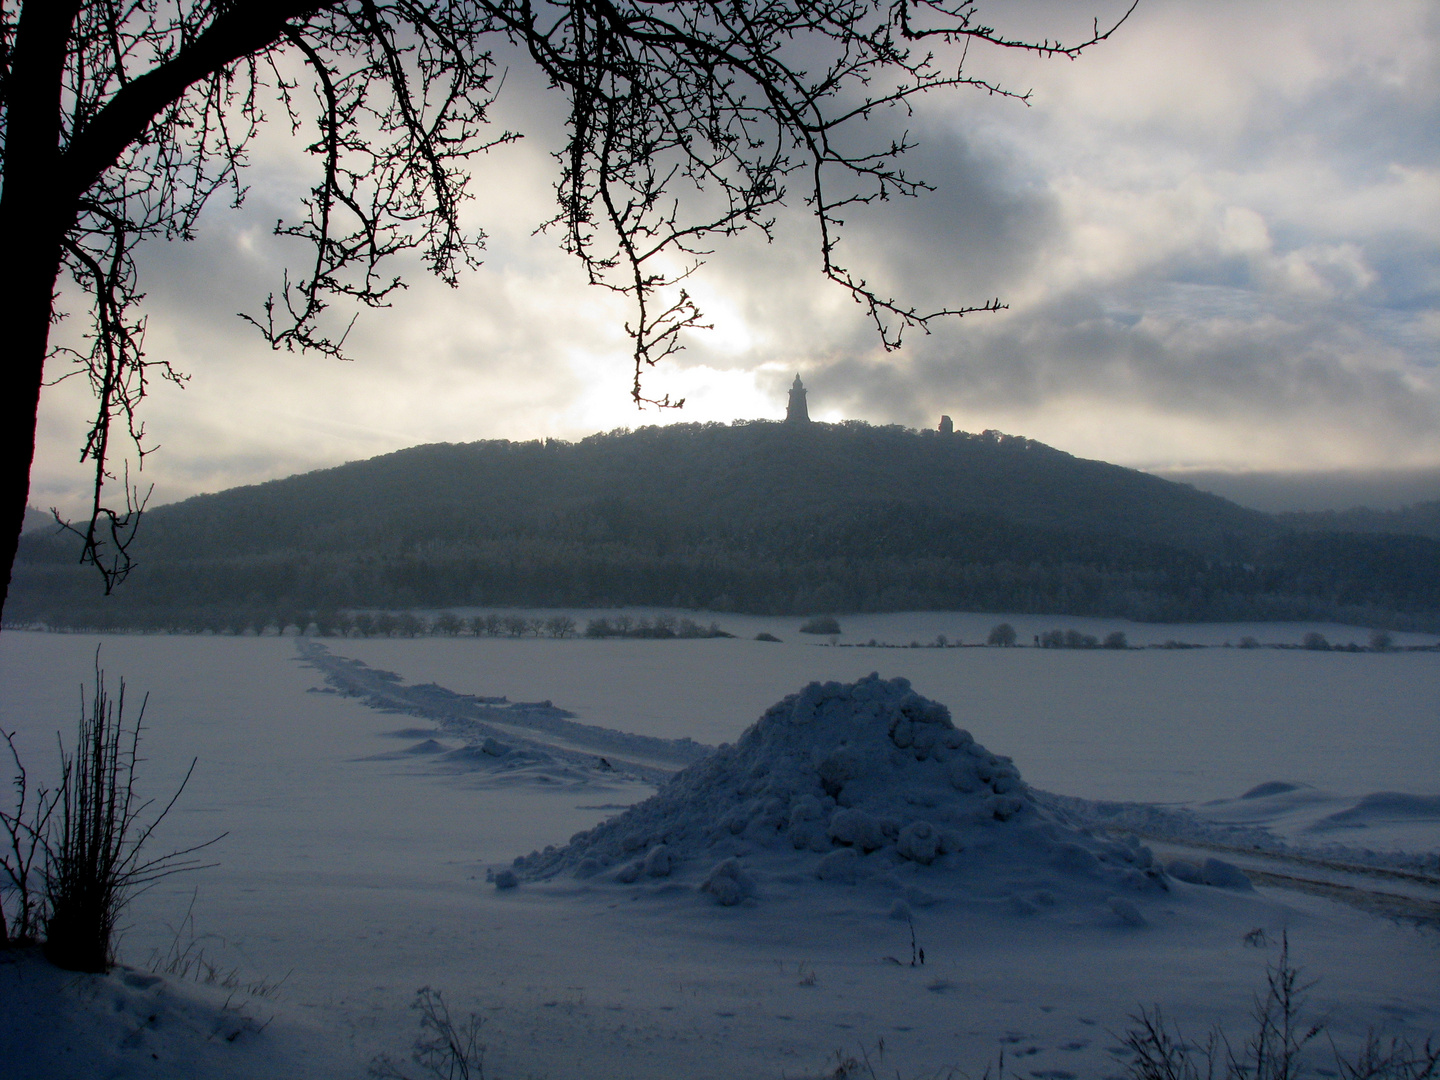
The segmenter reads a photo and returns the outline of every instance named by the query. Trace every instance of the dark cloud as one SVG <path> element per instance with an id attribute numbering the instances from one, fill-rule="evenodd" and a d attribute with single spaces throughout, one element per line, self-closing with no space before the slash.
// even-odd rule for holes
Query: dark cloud
<path id="1" fill-rule="evenodd" d="M 854 216 L 847 234 L 857 262 L 900 297 L 923 308 L 975 305 L 1006 294 L 1030 273 L 1060 226 L 1055 198 L 1039 187 L 1026 182 L 1015 163 L 995 154 L 979 153 L 963 135 L 936 125 L 920 124 L 914 133 L 919 145 L 905 156 L 906 172 L 935 187 L 915 198 L 895 200 Z"/>
<path id="2" fill-rule="evenodd" d="M 1303 320 L 1286 320 L 1273 310 L 1241 318 L 1223 308 L 1205 318 L 1188 302 L 1183 316 L 1164 310 L 1149 314 L 1145 291 L 1137 288 L 1117 306 L 1131 313 L 1115 317 L 1095 295 L 1072 294 L 987 325 L 981 320 L 919 342 L 908 360 L 871 355 L 820 365 L 814 380 L 855 409 L 908 423 L 927 422 L 938 406 L 959 400 L 1000 413 L 1039 408 L 1049 399 L 1076 398 L 1142 408 L 1160 414 L 1277 425 L 1355 423 L 1386 432 L 1393 442 L 1433 439 L 1440 426 L 1440 388 L 1417 380 L 1403 365 L 1374 364 L 1373 358 L 1386 347 L 1349 320 L 1311 316 Z"/>

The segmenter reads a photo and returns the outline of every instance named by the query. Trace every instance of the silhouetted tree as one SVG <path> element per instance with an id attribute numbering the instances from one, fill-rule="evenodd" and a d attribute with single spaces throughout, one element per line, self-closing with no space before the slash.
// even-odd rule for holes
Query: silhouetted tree
<path id="1" fill-rule="evenodd" d="M 794 178 L 817 219 L 822 272 L 864 304 L 887 347 L 937 317 L 1000 307 L 998 301 L 925 312 L 889 299 L 836 260 L 837 227 L 853 206 L 921 190 L 896 162 L 910 142 L 884 134 L 874 147 L 847 130 L 919 94 L 960 85 L 1023 98 L 931 53 L 932 47 L 981 45 L 1072 57 L 1114 31 L 1099 28 L 1077 44 L 1009 39 L 981 22 L 965 0 L 615 0 L 182 0 L 160 5 L 114 0 L 22 0 L 0 6 L 0 252 L 0 324 L 6 328 L 9 379 L 0 403 L 0 548 L 8 572 L 23 521 L 41 382 L 62 274 L 76 284 L 89 307 L 88 345 L 68 353 L 95 391 L 99 406 L 82 453 L 96 471 L 90 521 L 77 526 L 86 559 L 102 569 L 107 590 L 132 568 L 127 551 L 145 497 L 126 474 L 119 508 L 104 501 L 118 431 L 148 452 L 137 410 L 151 380 L 184 376 L 145 357 L 134 251 L 139 241 L 192 237 L 200 210 L 217 191 L 238 204 L 247 149 L 267 115 L 289 123 L 314 158 L 316 179 L 297 216 L 277 223 L 276 232 L 309 245 L 308 259 L 249 319 L 272 346 L 341 355 L 351 319 L 327 314 L 333 302 L 383 307 L 402 283 L 386 269 L 391 255 L 418 250 L 429 270 L 448 282 L 477 261 L 484 235 L 460 227 L 471 156 L 515 137 L 488 125 L 497 67 L 527 58 L 568 102 L 567 141 L 559 153 L 555 231 L 595 282 L 633 301 L 634 398 L 642 401 L 641 371 L 678 347 L 678 334 L 703 318 L 681 283 L 715 237 L 754 227 L 767 231 Z"/>
<path id="2" fill-rule="evenodd" d="M 987 644 L 991 646 L 1010 647 L 1015 646 L 1017 636 L 1015 628 L 1007 622 L 995 625 L 988 634 Z"/>
<path id="3" fill-rule="evenodd" d="M 572 635 L 576 628 L 576 623 L 573 618 L 563 615 L 555 615 L 547 618 L 544 623 L 546 632 L 553 638 L 563 638 Z"/>

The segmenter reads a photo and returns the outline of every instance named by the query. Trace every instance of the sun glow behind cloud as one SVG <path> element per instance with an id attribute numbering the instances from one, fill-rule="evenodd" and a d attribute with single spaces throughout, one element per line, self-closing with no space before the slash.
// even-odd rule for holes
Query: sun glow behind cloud
<path id="1" fill-rule="evenodd" d="M 579 436 L 619 426 L 783 416 L 786 388 L 798 370 L 810 388 L 813 417 L 930 426 L 945 412 L 964 430 L 996 428 L 1040 439 L 1075 453 L 1143 467 L 1313 469 L 1440 465 L 1440 14 L 1431 3 L 1396 1 L 1363 9 L 1332 0 L 1266 5 L 1145 0 L 1116 38 L 1071 64 L 1008 54 L 971 54 L 976 71 L 1034 91 L 1031 107 L 966 92 L 925 98 L 914 117 L 876 120 L 879 142 L 909 128 L 922 143 L 905 164 L 939 190 L 853 215 L 839 253 L 848 266 L 920 305 L 1005 299 L 1011 309 L 910 334 L 901 353 L 884 353 L 859 307 L 819 274 L 814 232 L 803 208 L 780 215 L 773 244 L 752 235 L 723 245 L 687 284 L 715 329 L 686 335 L 686 350 L 646 374 L 646 393 L 687 399 L 684 411 L 634 411 L 624 301 L 586 286 L 576 265 L 535 229 L 551 212 L 556 99 L 517 69 L 508 80 L 500 120 L 528 137 L 476 161 L 477 195 L 465 215 L 489 234 L 486 263 L 452 291 L 407 267 L 408 289 L 389 310 L 362 313 L 351 342 L 355 363 L 270 353 L 233 313 L 254 310 L 279 280 L 283 248 L 269 228 L 311 181 L 294 141 L 269 132 L 257 149 L 246 210 L 211 209 L 194 244 L 153 245 L 143 256 L 149 351 L 194 376 L 186 390 L 157 385 L 145 416 L 160 450 L 145 464 L 160 502 L 432 441 Z M 46 391 L 31 502 L 75 507 L 87 482 L 75 459 L 85 426 L 86 395 L 72 382 Z M 1004 30 L 1075 33 L 1125 7 L 1117 0 L 1078 5 L 1040 0 L 981 10 Z"/>

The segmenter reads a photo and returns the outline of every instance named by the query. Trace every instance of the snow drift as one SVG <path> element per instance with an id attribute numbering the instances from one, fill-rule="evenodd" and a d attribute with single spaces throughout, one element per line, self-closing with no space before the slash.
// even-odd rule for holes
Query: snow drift
<path id="1" fill-rule="evenodd" d="M 1002 901 L 1026 912 L 1078 900 L 1098 901 L 1133 925 L 1135 909 L 1120 895 L 1164 891 L 1169 884 L 1146 847 L 1092 836 L 1060 810 L 1038 804 L 1010 759 L 992 753 L 954 725 L 947 707 L 916 694 L 906 679 L 883 680 L 876 673 L 853 684 L 814 683 L 774 705 L 736 741 L 675 775 L 651 798 L 558 847 L 515 859 L 513 873 L 523 882 L 563 876 L 674 890 L 677 883 L 689 884 L 721 905 L 731 906 L 806 883 L 871 884 L 900 890 L 907 903 L 924 905 L 945 898 Z"/>

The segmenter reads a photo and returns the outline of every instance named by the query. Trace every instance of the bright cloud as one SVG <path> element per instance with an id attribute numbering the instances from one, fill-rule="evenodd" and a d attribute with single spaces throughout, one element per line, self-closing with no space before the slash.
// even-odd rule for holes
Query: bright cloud
<path id="1" fill-rule="evenodd" d="M 815 235 L 802 206 L 781 216 L 773 244 L 753 235 L 722 246 L 691 284 L 716 329 L 687 337 L 687 350 L 648 375 L 650 390 L 688 399 L 682 413 L 636 413 L 629 402 L 630 364 L 624 302 L 586 286 L 577 267 L 534 229 L 551 213 L 555 102 L 518 70 L 509 78 L 503 123 L 528 135 L 477 162 L 478 196 L 465 212 L 489 235 L 487 263 L 452 291 L 415 272 L 392 310 L 362 313 L 351 340 L 354 364 L 270 353 L 233 313 L 255 310 L 278 282 L 284 254 L 269 227 L 310 181 L 292 140 L 272 138 L 258 147 L 247 209 L 211 212 L 196 243 L 155 246 L 144 255 L 150 351 L 194 376 L 186 389 L 158 386 L 146 414 L 159 451 L 145 465 L 162 501 L 430 441 L 577 436 L 642 423 L 780 415 L 792 374 L 805 375 L 814 415 L 930 425 L 945 411 L 963 428 L 1013 430 L 1081 454 L 1144 467 L 1306 469 L 1440 466 L 1440 11 L 1427 2 L 1266 4 L 1145 0 L 1114 39 L 1075 62 L 972 52 L 976 72 L 1034 92 L 1030 107 L 969 92 L 927 98 L 914 117 L 876 120 L 877 141 L 909 128 L 921 141 L 906 167 L 937 185 L 933 195 L 854 215 L 838 256 L 871 280 L 922 306 L 1005 299 L 1008 312 L 953 321 L 887 355 L 849 296 L 820 277 Z M 84 431 L 85 394 L 65 383 L 45 396 L 32 502 L 73 504 L 86 479 L 74 460 Z M 1077 37 L 1127 6 L 1114 0 L 1036 2 L 988 11 L 1004 30 Z"/>

